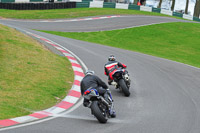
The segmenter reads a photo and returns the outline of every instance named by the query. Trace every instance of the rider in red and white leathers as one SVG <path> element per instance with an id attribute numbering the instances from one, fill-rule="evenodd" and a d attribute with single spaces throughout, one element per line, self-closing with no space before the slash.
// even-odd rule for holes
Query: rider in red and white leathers
<path id="1" fill-rule="evenodd" d="M 105 69 L 104 74 L 108 76 L 108 84 L 111 85 L 111 83 L 113 80 L 113 75 L 117 70 L 119 67 L 124 68 L 128 67 L 126 65 L 121 63 L 117 61 L 116 60 L 114 55 L 110 55 L 112 56 L 109 56 L 108 60 L 109 62 L 105 64 L 104 69 Z M 128 73 L 127 70 L 126 72 Z"/>

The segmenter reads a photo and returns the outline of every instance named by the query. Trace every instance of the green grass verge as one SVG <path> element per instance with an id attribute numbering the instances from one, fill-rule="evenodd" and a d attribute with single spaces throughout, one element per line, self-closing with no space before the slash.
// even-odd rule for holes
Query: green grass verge
<path id="1" fill-rule="evenodd" d="M 121 9 L 103 8 L 74 8 L 72 9 L 62 9 L 44 10 L 14 10 L 0 9 L 0 17 L 7 18 L 26 19 L 47 19 L 66 18 L 71 18 L 84 17 L 102 15 L 117 15 L 115 14 L 122 15 L 128 15 L 126 14 L 133 15 L 150 15 L 159 16 L 163 16 L 174 17 L 158 13 L 153 12 L 149 12 L 134 10 Z M 178 18 L 177 16 L 176 18 Z"/>
<path id="2" fill-rule="evenodd" d="M 71 88 L 74 77 L 72 68 L 70 63 L 67 58 L 56 55 L 51 52 L 46 48 L 33 39 L 13 29 L 0 25 L 0 89 L 0 93 L 1 97 L 0 100 L 0 120 L 3 119 L 11 118 L 30 114 L 34 111 L 45 109 L 54 105 L 66 96 L 67 91 Z"/>
<path id="3" fill-rule="evenodd" d="M 45 31 L 44 32 L 71 38 L 96 43 L 120 48 L 139 52 L 160 57 L 169 59 L 198 67 L 200 67 L 200 46 L 199 44 L 200 40 L 199 36 L 200 32 L 200 24 L 194 23 L 181 23 L 175 22 L 177 23 L 171 23 L 159 24 L 128 29 L 108 31 L 90 32 L 79 32 L 81 33 L 67 32 Z"/>

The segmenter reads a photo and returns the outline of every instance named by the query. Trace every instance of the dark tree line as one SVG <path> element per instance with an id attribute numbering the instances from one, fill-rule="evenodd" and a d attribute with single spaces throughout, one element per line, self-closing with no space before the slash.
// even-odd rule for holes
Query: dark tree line
<path id="1" fill-rule="evenodd" d="M 194 8 L 194 12 L 193 16 L 198 17 L 199 17 L 200 13 L 200 0 L 196 0 L 196 3 Z"/>
<path id="2" fill-rule="evenodd" d="M 200 16 L 200 0 L 196 0 L 196 3 L 195 4 L 193 16 L 198 17 Z M 186 0 L 185 14 L 188 14 L 188 12 L 189 0 Z M 172 0 L 171 10 L 174 11 L 175 4 L 175 0 Z M 162 8 L 161 7 L 163 0 L 160 0 L 158 6 L 158 8 Z"/>
<path id="3" fill-rule="evenodd" d="M 186 0 L 186 5 L 185 10 L 185 14 L 188 14 L 188 12 L 189 0 Z"/>

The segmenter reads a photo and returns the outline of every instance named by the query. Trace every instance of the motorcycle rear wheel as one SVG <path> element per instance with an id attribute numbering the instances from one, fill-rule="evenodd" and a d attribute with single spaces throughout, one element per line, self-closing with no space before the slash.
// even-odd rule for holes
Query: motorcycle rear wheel
<path id="1" fill-rule="evenodd" d="M 98 101 L 93 101 L 91 107 L 91 109 L 94 115 L 98 120 L 100 123 L 106 123 L 108 119 L 106 116 L 106 113 L 105 115 L 102 113 L 105 113 L 101 111 L 98 105 Z"/>
<path id="2" fill-rule="evenodd" d="M 119 82 L 120 88 L 121 86 L 123 93 L 124 91 L 124 95 L 128 97 L 129 95 L 130 97 L 130 93 L 128 88 L 124 80 L 125 79 L 120 79 Z"/>

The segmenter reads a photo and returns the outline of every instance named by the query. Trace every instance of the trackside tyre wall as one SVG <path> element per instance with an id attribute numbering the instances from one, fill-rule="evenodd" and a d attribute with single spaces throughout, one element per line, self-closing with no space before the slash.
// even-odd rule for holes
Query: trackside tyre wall
<path id="1" fill-rule="evenodd" d="M 98 120 L 100 123 L 106 123 L 107 122 L 107 118 L 105 118 L 100 109 L 98 105 L 98 101 L 93 101 L 91 107 L 91 109 L 94 115 Z"/>
<path id="2" fill-rule="evenodd" d="M 39 10 L 48 9 L 61 9 L 72 8 L 76 8 L 76 2 L 72 2 L 52 3 L 54 2 L 48 3 L 38 3 L 34 2 L 36 3 L 32 2 L 34 3 L 0 3 L 0 9 L 7 9 L 22 10 L 36 10 L 41 9 Z"/>
<path id="3" fill-rule="evenodd" d="M 128 87 L 127 87 L 125 82 L 124 79 L 120 79 L 119 82 L 120 88 L 121 86 L 123 93 L 124 91 L 124 95 L 128 97 L 129 95 L 130 97 L 130 93 Z"/>

